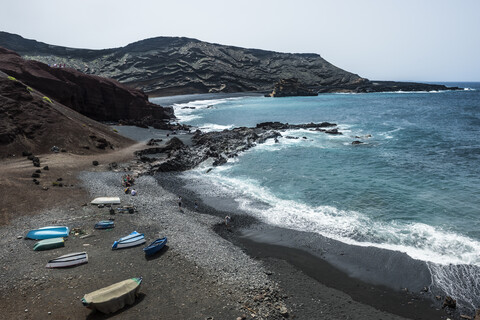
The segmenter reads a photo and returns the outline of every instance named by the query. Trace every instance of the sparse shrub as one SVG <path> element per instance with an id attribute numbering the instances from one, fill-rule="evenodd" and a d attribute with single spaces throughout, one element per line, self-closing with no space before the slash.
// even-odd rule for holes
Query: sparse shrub
<path id="1" fill-rule="evenodd" d="M 118 133 L 118 130 L 117 129 L 113 129 L 113 132 Z"/>
<path id="2" fill-rule="evenodd" d="M 10 80 L 15 81 L 17 81 L 17 79 L 11 76 L 6 77 Z"/>
<path id="3" fill-rule="evenodd" d="M 51 104 L 53 104 L 52 100 L 46 96 L 45 97 L 44 95 L 43 100 L 50 103 Z"/>
<path id="4" fill-rule="evenodd" d="M 27 86 L 26 88 L 29 92 L 33 92 L 33 89 L 31 87 Z"/>

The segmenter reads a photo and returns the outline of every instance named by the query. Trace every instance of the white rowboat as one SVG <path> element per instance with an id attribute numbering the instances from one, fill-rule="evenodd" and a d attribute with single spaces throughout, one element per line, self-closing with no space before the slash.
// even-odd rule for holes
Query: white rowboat
<path id="1" fill-rule="evenodd" d="M 88 256 L 86 252 L 75 252 L 77 253 L 73 253 L 61 256 L 55 259 L 49 261 L 46 266 L 48 268 L 56 268 L 69 267 L 89 262 L 88 261 Z"/>
<path id="2" fill-rule="evenodd" d="M 110 204 L 120 204 L 120 198 L 118 197 L 100 197 L 93 199 L 91 202 L 92 205 L 96 205 L 103 204 L 103 205 Z"/>

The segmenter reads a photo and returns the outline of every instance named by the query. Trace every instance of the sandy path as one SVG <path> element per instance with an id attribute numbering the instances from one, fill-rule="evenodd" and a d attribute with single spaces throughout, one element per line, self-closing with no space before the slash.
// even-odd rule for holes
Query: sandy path
<path id="1" fill-rule="evenodd" d="M 8 224 L 14 218 L 27 215 L 33 215 L 46 209 L 59 205 L 67 198 L 70 205 L 88 202 L 88 196 L 83 187 L 79 185 L 77 176 L 80 171 L 106 171 L 109 163 L 115 162 L 119 163 L 128 161 L 133 159 L 133 152 L 146 147 L 144 143 L 137 143 L 128 147 L 102 154 L 92 155 L 80 155 L 69 153 L 51 153 L 38 156 L 41 163 L 40 167 L 34 167 L 31 161 L 24 157 L 0 161 L 0 171 L 2 176 L 0 198 L 0 225 Z M 32 175 L 37 169 L 41 170 L 38 186 L 34 184 Z M 63 187 L 54 187 L 51 183 L 56 182 L 61 177 Z M 96 167 L 91 164 L 95 159 L 100 165 Z M 42 170 L 46 165 L 50 170 Z"/>

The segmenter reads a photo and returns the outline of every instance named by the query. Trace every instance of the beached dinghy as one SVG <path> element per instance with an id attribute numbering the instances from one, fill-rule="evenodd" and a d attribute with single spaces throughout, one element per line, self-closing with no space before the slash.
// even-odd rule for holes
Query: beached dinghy
<path id="1" fill-rule="evenodd" d="M 143 249 L 146 256 L 150 256 L 158 252 L 164 247 L 167 242 L 167 237 L 162 237 L 164 238 L 160 238 L 154 241 L 148 246 L 144 248 Z"/>
<path id="2" fill-rule="evenodd" d="M 118 249 L 131 247 L 136 246 L 142 244 L 146 242 L 144 235 L 145 234 L 141 234 L 136 231 L 134 231 L 129 235 L 119 239 L 117 242 L 116 240 L 112 246 L 112 250 Z"/>
<path id="3" fill-rule="evenodd" d="M 126 305 L 130 305 L 134 303 L 142 280 L 141 276 L 140 278 L 134 278 L 122 281 L 87 294 L 82 299 L 83 305 L 90 309 L 99 311 L 106 314 L 115 312 L 121 309 Z"/>
<path id="4" fill-rule="evenodd" d="M 64 237 L 68 237 L 69 233 L 69 228 L 65 226 L 47 226 L 49 227 L 45 227 L 38 229 L 32 230 L 28 232 L 25 238 L 29 239 L 40 240 L 53 238 Z"/>
<path id="5" fill-rule="evenodd" d="M 35 251 L 39 251 L 52 249 L 62 247 L 64 246 L 64 239 L 63 237 L 61 238 L 57 238 L 47 239 L 39 241 L 34 245 L 33 250 Z"/>
<path id="6" fill-rule="evenodd" d="M 101 204 L 105 205 L 110 204 L 120 204 L 120 198 L 118 197 L 98 197 L 91 201 L 92 206 L 93 205 L 97 205 Z"/>
<path id="7" fill-rule="evenodd" d="M 94 228 L 97 229 L 107 229 L 114 228 L 114 223 L 113 221 L 105 220 L 103 221 L 99 221 L 101 222 L 96 223 Z"/>
<path id="8" fill-rule="evenodd" d="M 56 268 L 69 267 L 85 263 L 89 262 L 88 261 L 88 256 L 86 252 L 76 252 L 78 253 L 73 253 L 61 256 L 55 259 L 51 260 L 47 263 L 46 268 Z"/>

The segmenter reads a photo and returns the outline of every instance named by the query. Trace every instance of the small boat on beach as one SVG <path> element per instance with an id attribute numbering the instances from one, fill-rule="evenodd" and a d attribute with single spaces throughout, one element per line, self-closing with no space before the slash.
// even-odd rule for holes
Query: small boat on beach
<path id="1" fill-rule="evenodd" d="M 98 221 L 100 222 L 96 223 L 94 228 L 97 229 L 107 229 L 114 228 L 114 222 L 109 220 L 105 220 L 101 221 Z"/>
<path id="2" fill-rule="evenodd" d="M 49 226 L 38 229 L 32 230 L 28 232 L 25 238 L 28 239 L 40 240 L 53 238 L 64 237 L 68 237 L 69 233 L 69 228 L 65 226 Z"/>
<path id="3" fill-rule="evenodd" d="M 121 309 L 126 305 L 130 305 L 134 303 L 140 286 L 142 282 L 142 277 L 128 279 L 109 286 L 84 295 L 84 296 L 81 300 L 84 306 L 90 309 L 99 311 L 106 314 L 115 312 Z"/>
<path id="4" fill-rule="evenodd" d="M 120 198 L 118 197 L 100 197 L 93 199 L 91 202 L 92 205 L 99 205 L 116 204 L 120 204 Z"/>
<path id="5" fill-rule="evenodd" d="M 47 263 L 46 268 L 56 268 L 69 267 L 81 264 L 87 263 L 88 261 L 88 256 L 86 252 L 75 252 L 77 253 L 73 253 L 61 256 L 55 259 L 51 260 Z"/>
<path id="6" fill-rule="evenodd" d="M 130 235 L 123 237 L 116 241 L 114 243 L 112 246 L 112 250 L 131 247 L 136 246 L 142 244 L 146 242 L 144 235 L 145 234 L 141 234 L 136 231 L 135 231 L 130 234 Z"/>
<path id="7" fill-rule="evenodd" d="M 147 247 L 143 248 L 143 250 L 146 256 L 150 256 L 153 255 L 158 252 L 164 247 L 167 242 L 167 237 L 162 237 L 164 238 L 160 238 L 154 241 L 149 245 Z"/>
<path id="8" fill-rule="evenodd" d="M 57 238 L 47 239 L 39 241 L 34 245 L 33 250 L 36 251 L 40 251 L 52 249 L 62 247 L 64 246 L 64 237 L 59 237 L 61 238 Z"/>

